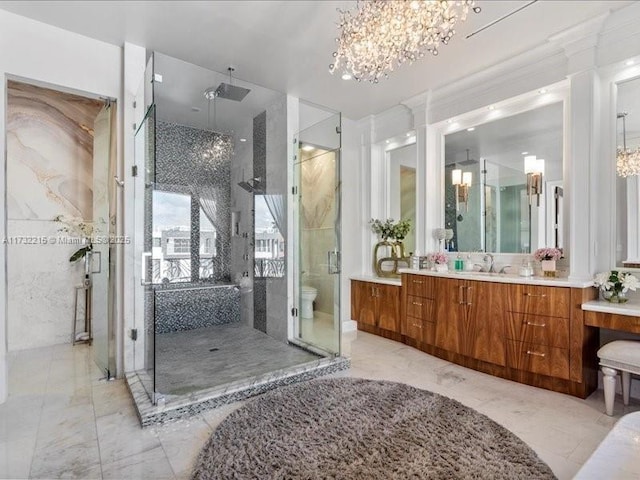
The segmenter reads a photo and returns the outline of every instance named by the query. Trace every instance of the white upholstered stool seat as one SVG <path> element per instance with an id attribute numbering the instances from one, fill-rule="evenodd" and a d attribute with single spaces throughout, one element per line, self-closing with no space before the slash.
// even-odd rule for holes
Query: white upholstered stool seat
<path id="1" fill-rule="evenodd" d="M 640 341 L 617 340 L 604 345 L 598 350 L 597 354 L 600 360 L 600 364 L 603 374 L 603 381 L 606 411 L 607 415 L 612 416 L 615 396 L 616 380 L 618 371 L 621 371 L 623 400 L 624 405 L 628 405 L 629 401 L 630 382 L 631 374 L 636 374 L 640 375 Z"/>

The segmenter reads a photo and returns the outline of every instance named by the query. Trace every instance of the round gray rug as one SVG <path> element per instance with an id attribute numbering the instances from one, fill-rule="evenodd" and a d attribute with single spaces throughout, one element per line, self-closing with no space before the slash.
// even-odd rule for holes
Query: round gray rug
<path id="1" fill-rule="evenodd" d="M 555 479 L 549 467 L 521 440 L 509 431 L 484 415 L 449 398 L 400 383 L 349 378 L 313 380 L 273 390 L 250 402 L 229 415 L 214 432 L 198 456 L 192 479 L 381 479 Z"/>

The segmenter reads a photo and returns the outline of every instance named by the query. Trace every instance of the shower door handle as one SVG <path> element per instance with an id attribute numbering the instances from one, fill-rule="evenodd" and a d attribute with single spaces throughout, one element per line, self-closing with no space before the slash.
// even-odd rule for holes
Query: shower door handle
<path id="1" fill-rule="evenodd" d="M 152 284 L 152 282 L 148 282 L 146 278 L 147 274 L 148 259 L 152 257 L 152 252 L 143 252 L 141 258 L 141 285 L 143 286 L 147 286 Z"/>
<path id="2" fill-rule="evenodd" d="M 340 274 L 340 252 L 336 251 L 328 251 L 328 274 Z"/>

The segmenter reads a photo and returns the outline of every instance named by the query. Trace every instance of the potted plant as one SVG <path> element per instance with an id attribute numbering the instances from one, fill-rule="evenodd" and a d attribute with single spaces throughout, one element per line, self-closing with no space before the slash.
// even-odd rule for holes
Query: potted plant
<path id="1" fill-rule="evenodd" d="M 599 288 L 604 299 L 613 303 L 626 303 L 628 300 L 626 293 L 630 290 L 635 291 L 640 285 L 640 281 L 632 273 L 613 270 L 612 271 L 599 273 L 594 277 L 594 285 Z"/>
<path id="2" fill-rule="evenodd" d="M 541 266 L 544 276 L 551 277 L 556 277 L 556 261 L 562 257 L 563 253 L 561 249 L 545 247 L 538 249 L 534 252 L 534 258 L 541 262 Z"/>
<path id="3" fill-rule="evenodd" d="M 439 272 L 443 272 L 448 270 L 448 264 L 447 266 L 448 259 L 445 253 L 441 252 L 434 252 L 427 255 L 427 259 L 429 263 L 433 265 L 433 269 Z"/>
<path id="4" fill-rule="evenodd" d="M 377 219 L 371 219 L 370 222 L 372 231 L 381 237 L 382 241 L 378 242 L 374 248 L 373 259 L 373 264 L 374 270 L 378 276 L 384 277 L 393 276 L 399 276 L 398 271 L 398 260 L 405 262 L 409 266 L 402 241 L 409 232 L 411 228 L 411 224 L 410 220 L 402 220 L 396 223 L 391 217 L 384 221 Z M 392 270 L 383 270 L 382 266 L 384 262 L 388 263 L 391 262 L 393 266 Z"/>

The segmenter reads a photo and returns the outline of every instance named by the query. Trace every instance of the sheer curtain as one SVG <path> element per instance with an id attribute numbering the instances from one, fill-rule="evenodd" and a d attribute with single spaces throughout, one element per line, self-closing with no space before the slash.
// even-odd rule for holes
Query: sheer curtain
<path id="1" fill-rule="evenodd" d="M 287 223 L 285 201 L 284 195 L 278 194 L 269 194 L 264 196 L 265 202 L 271 214 L 280 233 L 286 242 L 287 237 Z"/>

